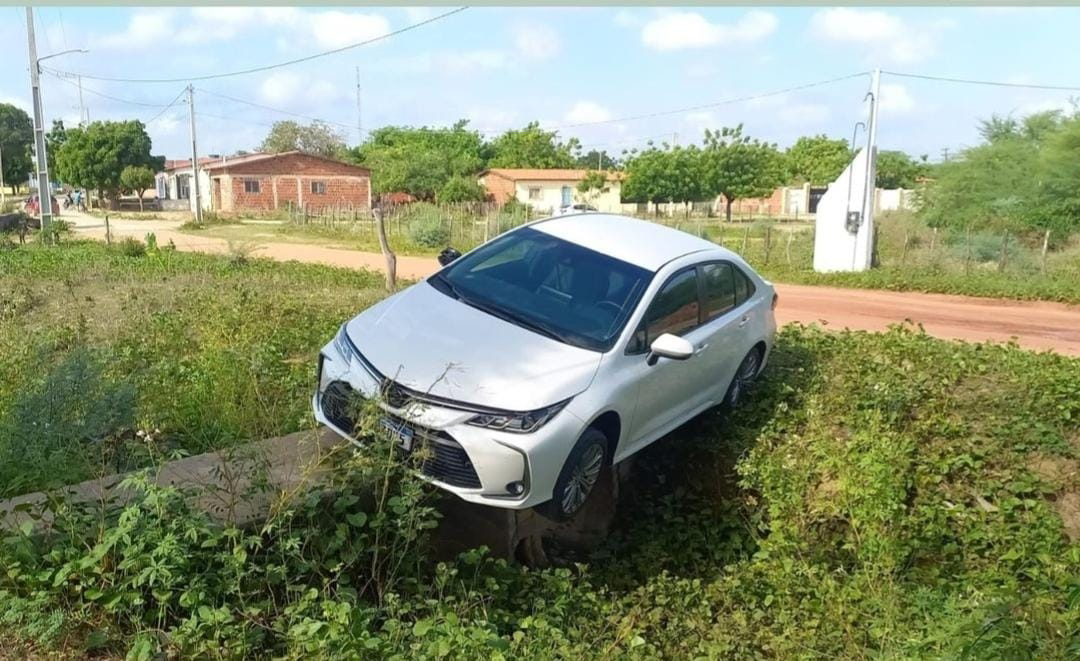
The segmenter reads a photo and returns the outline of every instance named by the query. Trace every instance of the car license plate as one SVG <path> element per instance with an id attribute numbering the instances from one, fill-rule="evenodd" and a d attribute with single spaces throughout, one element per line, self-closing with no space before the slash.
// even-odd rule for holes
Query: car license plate
<path id="1" fill-rule="evenodd" d="M 406 451 L 411 451 L 414 437 L 414 429 L 403 422 L 384 417 L 381 422 L 383 426 L 394 440 Z"/>

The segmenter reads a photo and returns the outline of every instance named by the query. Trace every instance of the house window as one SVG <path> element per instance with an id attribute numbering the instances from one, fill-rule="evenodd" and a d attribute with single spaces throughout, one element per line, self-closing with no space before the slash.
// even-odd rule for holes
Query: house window
<path id="1" fill-rule="evenodd" d="M 190 198 L 190 175 L 179 175 L 176 177 L 177 187 L 177 198 L 175 199 L 185 200 Z"/>
<path id="2" fill-rule="evenodd" d="M 540 187 L 529 187 L 528 192 L 528 198 L 531 200 L 539 200 L 542 196 L 542 192 Z"/>
<path id="3" fill-rule="evenodd" d="M 310 181 L 310 190 L 312 194 L 326 194 L 326 185 L 325 181 Z"/>
<path id="4" fill-rule="evenodd" d="M 260 184 L 259 180 L 255 179 L 244 179 L 244 193 L 252 193 L 256 194 L 260 192 Z"/>

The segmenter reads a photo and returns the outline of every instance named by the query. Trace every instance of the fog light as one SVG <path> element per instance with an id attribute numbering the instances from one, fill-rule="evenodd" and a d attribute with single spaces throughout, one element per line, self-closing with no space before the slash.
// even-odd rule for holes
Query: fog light
<path id="1" fill-rule="evenodd" d="M 507 484 L 506 487 L 507 492 L 515 496 L 523 494 L 525 490 L 525 486 L 523 482 L 519 481 L 515 481 Z"/>

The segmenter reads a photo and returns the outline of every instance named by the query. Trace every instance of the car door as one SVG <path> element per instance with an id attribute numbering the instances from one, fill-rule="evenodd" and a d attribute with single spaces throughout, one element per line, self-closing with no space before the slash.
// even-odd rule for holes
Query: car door
<path id="1" fill-rule="evenodd" d="M 701 295 L 697 266 L 688 266 L 672 275 L 652 299 L 628 349 L 626 358 L 631 361 L 632 376 L 637 382 L 637 394 L 627 448 L 620 447 L 620 454 L 631 454 L 680 423 L 703 405 L 710 393 L 702 387 L 707 367 L 697 354 L 685 360 L 660 359 L 650 365 L 648 359 L 648 346 L 661 334 L 670 333 L 684 337 L 696 347 L 708 347 L 708 333 L 701 325 Z"/>
<path id="2" fill-rule="evenodd" d="M 748 328 L 749 318 L 746 313 L 747 284 L 748 280 L 735 265 L 726 261 L 714 261 L 699 265 L 702 291 L 702 309 L 704 341 L 707 345 L 701 349 L 700 359 L 703 365 L 707 383 L 702 386 L 708 390 L 710 403 L 718 403 L 723 397 L 732 378 L 748 348 Z"/>

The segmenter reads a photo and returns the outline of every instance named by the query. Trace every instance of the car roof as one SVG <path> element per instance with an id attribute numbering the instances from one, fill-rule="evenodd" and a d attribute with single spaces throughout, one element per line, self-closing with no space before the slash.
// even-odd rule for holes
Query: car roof
<path id="1" fill-rule="evenodd" d="M 602 253 L 623 261 L 654 271 L 670 261 L 688 254 L 702 251 L 729 252 L 712 242 L 679 230 L 656 223 L 621 215 L 591 212 L 558 216 L 531 223 L 530 227 L 548 234 Z"/>

